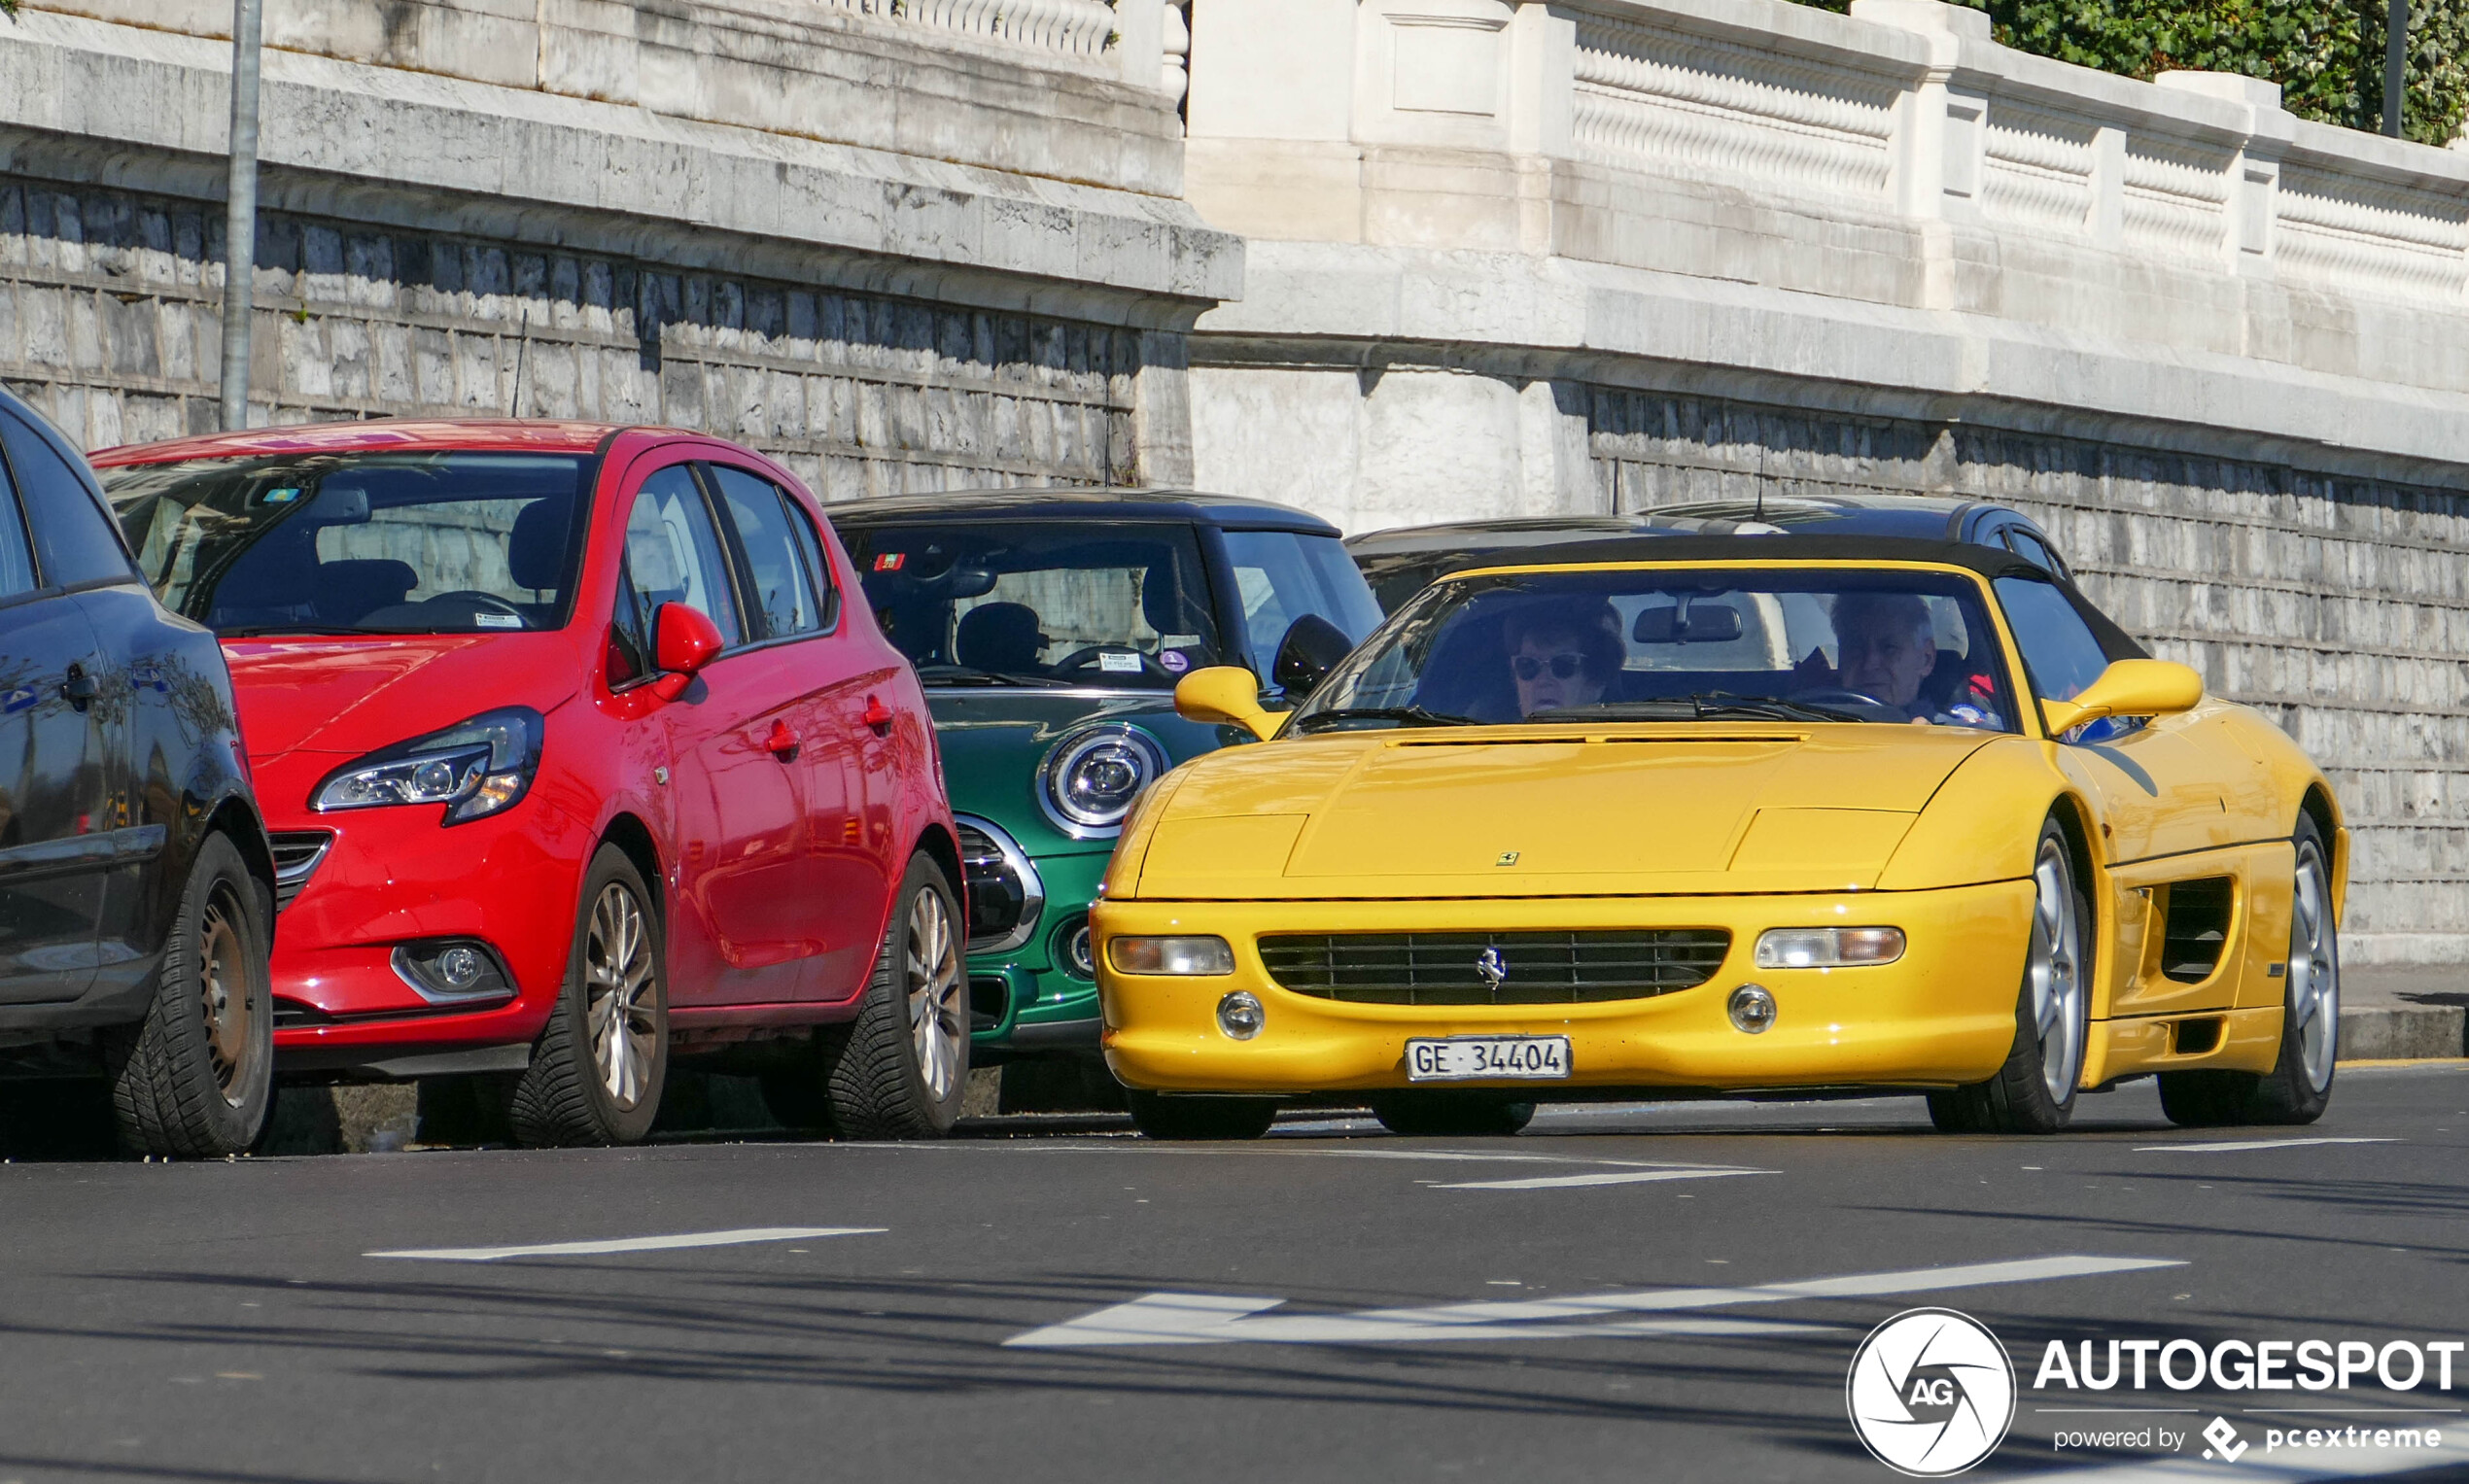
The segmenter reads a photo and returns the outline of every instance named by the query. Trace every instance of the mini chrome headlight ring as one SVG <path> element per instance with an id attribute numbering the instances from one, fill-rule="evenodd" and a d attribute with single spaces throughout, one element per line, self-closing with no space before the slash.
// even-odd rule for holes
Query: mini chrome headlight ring
<path id="1" fill-rule="evenodd" d="M 1076 840 L 1109 839 L 1119 835 L 1142 790 L 1168 770 L 1169 762 L 1163 746 L 1145 731 L 1127 723 L 1105 722 L 1082 727 L 1062 737 L 1042 759 L 1031 790 L 1045 817 L 1061 833 Z"/>

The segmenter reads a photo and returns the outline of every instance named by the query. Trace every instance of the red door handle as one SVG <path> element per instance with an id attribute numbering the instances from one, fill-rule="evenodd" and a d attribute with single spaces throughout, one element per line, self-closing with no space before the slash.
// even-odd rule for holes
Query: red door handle
<path id="1" fill-rule="evenodd" d="M 887 732 L 895 718 L 895 713 L 877 697 L 870 695 L 864 711 L 861 717 L 863 724 L 879 733 Z"/>
<path id="2" fill-rule="evenodd" d="M 776 719 L 764 744 L 769 751 L 783 761 L 792 760 L 800 745 L 800 738 L 783 720 Z"/>

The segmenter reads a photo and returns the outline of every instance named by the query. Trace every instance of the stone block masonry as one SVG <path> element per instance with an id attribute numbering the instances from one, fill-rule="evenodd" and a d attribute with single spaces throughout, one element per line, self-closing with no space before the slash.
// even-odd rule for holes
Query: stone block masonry
<path id="1" fill-rule="evenodd" d="M 515 415 L 668 424 L 711 431 L 775 454 L 829 500 L 991 485 L 1175 483 L 1191 476 L 1182 344 L 1192 317 L 1239 285 L 1239 246 L 1172 197 L 1171 101 L 1094 61 L 820 9 L 661 5 L 639 65 L 676 116 L 562 93 L 573 78 L 549 62 L 602 54 L 622 6 L 599 5 L 591 28 L 537 22 L 538 76 L 481 77 L 498 7 L 423 0 L 421 72 L 347 24 L 267 53 L 251 416 L 260 423 L 383 415 Z M 128 6 L 62 2 L 0 27 L 0 377 L 90 448 L 202 431 L 215 415 L 223 262 L 220 160 L 227 44 L 117 22 Z M 731 52 L 731 90 L 709 98 L 682 85 L 672 63 L 700 49 Z M 796 136 L 765 112 L 834 75 L 833 111 Z"/>
<path id="2" fill-rule="evenodd" d="M 498 240 L 273 212 L 261 223 L 253 396 L 262 422 L 387 415 L 530 416 L 675 425 L 715 431 L 776 455 L 827 499 L 1016 483 L 1125 484 L 1139 476 L 1135 409 L 1144 335 L 1131 328 L 670 268 L 639 259 L 535 250 Z M 208 431 L 216 425 L 222 220 L 210 202 L 12 176 L 0 179 L 0 378 L 92 448 Z"/>

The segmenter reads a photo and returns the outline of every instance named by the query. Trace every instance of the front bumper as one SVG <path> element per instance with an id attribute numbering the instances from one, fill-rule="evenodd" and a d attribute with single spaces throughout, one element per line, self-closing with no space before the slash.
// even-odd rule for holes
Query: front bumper
<path id="1" fill-rule="evenodd" d="M 542 843 L 568 839 L 573 832 L 542 830 L 537 797 L 499 817 L 444 828 L 431 807 L 307 815 L 275 823 L 275 833 L 330 830 L 334 839 L 283 912 L 271 968 L 278 1002 L 277 1067 L 288 1073 L 382 1071 L 402 1059 L 529 1044 L 539 1035 L 565 979 L 583 863 Z M 446 938 L 476 940 L 494 951 L 516 991 L 510 999 L 461 1005 L 436 1003 L 417 990 L 393 965 L 397 945 Z"/>
<path id="2" fill-rule="evenodd" d="M 1056 1050 L 1095 1050 L 1098 1044 L 1099 1013 L 1096 984 L 1063 970 L 1065 940 L 1085 922 L 1110 855 L 1099 852 L 1035 856 L 1032 861 L 1043 883 L 1045 902 L 1035 931 L 1021 946 L 1003 953 L 974 955 L 969 961 L 974 1015 L 973 1053 L 1040 1052 Z"/>
<path id="3" fill-rule="evenodd" d="M 1565 1081 L 1446 1084 L 1518 1088 L 1547 1100 L 1555 1087 L 1662 1087 L 1723 1090 L 1859 1086 L 1942 1087 L 1980 1081 L 1997 1071 L 2012 1048 L 2033 897 L 2030 880 L 1937 890 L 1763 897 L 1625 898 L 1399 902 L 1100 902 L 1094 913 L 1107 1064 L 1125 1085 L 1146 1090 L 1288 1094 L 1408 1087 L 1406 1040 L 1470 1034 L 1564 1035 L 1571 1040 L 1571 1076 Z M 1642 999 L 1588 1004 L 1422 1007 L 1338 1002 L 1283 989 L 1267 975 L 1254 942 L 1261 933 L 1446 932 L 1649 927 L 1727 927 L 1733 942 L 1719 971 L 1699 986 Z M 1891 965 L 1828 970 L 1754 969 L 1755 941 L 1768 927 L 1898 925 L 1909 939 L 1905 956 Z M 1184 978 L 1123 975 L 1108 967 L 1107 944 L 1119 934 L 1222 935 L 1235 949 L 1233 975 Z M 1238 1043 L 1218 1030 L 1214 1008 L 1225 993 L 1248 989 L 1265 1005 L 1267 1025 L 1255 1039 Z M 1778 1002 L 1776 1023 L 1756 1036 L 1733 1028 L 1724 1005 L 1742 983 L 1762 984 Z"/>

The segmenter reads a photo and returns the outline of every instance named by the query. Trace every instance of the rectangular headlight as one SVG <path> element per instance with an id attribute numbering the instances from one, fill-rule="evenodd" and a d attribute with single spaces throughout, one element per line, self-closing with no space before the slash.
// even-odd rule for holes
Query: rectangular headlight
<path id="1" fill-rule="evenodd" d="M 1881 965 L 1898 960 L 1907 946 L 1904 933 L 1895 927 L 1780 928 L 1760 934 L 1755 951 L 1755 964 L 1760 968 L 1822 968 Z"/>
<path id="2" fill-rule="evenodd" d="M 1118 937 L 1109 941 L 1108 957 L 1113 968 L 1124 974 L 1163 976 L 1222 976 L 1234 973 L 1234 956 L 1227 941 L 1217 936 L 1164 936 L 1156 937 Z"/>

